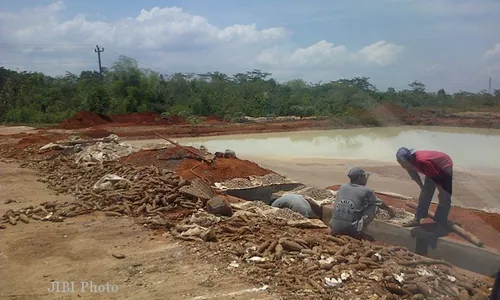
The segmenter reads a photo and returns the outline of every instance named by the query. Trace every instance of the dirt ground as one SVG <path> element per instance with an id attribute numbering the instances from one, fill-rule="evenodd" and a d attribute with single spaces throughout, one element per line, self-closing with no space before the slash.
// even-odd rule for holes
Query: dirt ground
<path id="1" fill-rule="evenodd" d="M 61 223 L 43 222 L 20 223 L 13 227 L 1 230 L 2 240 L 0 247 L 0 271 L 3 275 L 0 281 L 0 298 L 5 299 L 125 299 L 276 299 L 278 298 L 258 289 L 258 286 L 252 286 L 214 264 L 200 260 L 196 254 L 196 246 L 181 244 L 164 233 L 156 233 L 137 224 L 132 219 L 125 217 L 117 218 L 107 217 L 100 213 L 76 217 Z M 33 170 L 22 168 L 12 163 L 0 163 L 1 176 L 0 181 L 1 194 L 0 215 L 9 209 L 16 209 L 49 201 L 71 201 L 71 196 L 56 195 L 42 183 L 37 181 L 38 177 Z M 75 291 L 68 293 L 49 293 L 53 282 L 75 282 Z M 86 285 L 82 293 L 82 283 L 95 286 L 108 284 L 117 286 L 117 291 L 95 293 Z M 116 258 L 112 255 L 126 255 L 123 259 Z M 5 204 L 6 199 L 18 201 Z"/>
<path id="2" fill-rule="evenodd" d="M 164 232 L 155 232 L 136 223 L 129 217 L 109 217 L 100 212 L 72 218 L 60 223 L 30 221 L 29 225 L 20 222 L 15 226 L 0 230 L 2 237 L 0 248 L 0 272 L 5 275 L 0 282 L 0 298 L 15 299 L 72 299 L 76 297 L 94 299 L 279 299 L 278 295 L 272 295 L 249 283 L 227 270 L 227 265 L 206 257 L 200 258 L 199 253 L 206 255 L 207 250 L 196 247 L 210 247 L 210 243 L 204 244 L 179 242 Z M 186 124 L 181 121 L 158 124 L 153 115 L 148 122 L 141 122 L 141 116 L 135 115 L 130 123 L 118 116 L 112 116 L 112 122 L 102 122 L 96 119 L 88 127 L 66 126 L 72 130 L 56 128 L 35 129 L 27 127 L 0 127 L 0 154 L 4 159 L 10 157 L 30 158 L 34 152 L 25 151 L 76 134 L 85 137 L 99 138 L 113 133 L 128 139 L 156 139 L 155 132 L 171 137 L 177 137 L 336 128 L 346 126 L 323 120 L 308 120 L 262 123 L 227 123 L 214 119 L 195 126 Z M 273 160 L 256 157 L 241 157 L 257 163 L 262 167 L 310 185 L 325 187 L 345 182 L 347 169 L 355 164 L 373 172 L 369 184 L 374 190 L 395 192 L 414 197 L 418 196 L 418 188 L 399 167 L 383 163 L 347 160 L 295 160 L 291 161 Z M 18 209 L 48 201 L 64 202 L 72 200 L 71 196 L 56 195 L 39 181 L 34 170 L 21 168 L 17 164 L 1 162 L 0 167 L 0 214 L 4 214 L 8 209 Z M 457 171 L 455 178 L 455 192 L 453 204 L 478 208 L 491 207 L 500 209 L 498 175 L 474 174 Z M 398 122 L 405 124 L 486 127 L 500 127 L 500 116 L 484 118 L 483 114 L 464 114 L 441 117 L 431 114 L 392 116 L 392 122 L 387 115 L 390 111 L 379 110 L 375 117 L 389 120 L 387 124 Z M 487 228 L 484 242 L 489 246 L 496 240 L 495 248 L 500 249 L 500 234 L 489 221 L 478 217 L 471 211 L 464 210 L 465 221 L 474 223 L 473 229 L 479 231 L 483 228 Z M 92 293 L 80 290 L 82 283 L 89 284 L 91 280 L 94 285 L 110 284 L 117 287 L 117 292 L 107 293 Z M 49 293 L 52 282 L 75 282 L 75 293 Z M 185 165 L 183 169 L 190 170 L 198 164 L 197 160 L 194 165 Z M 229 173 L 234 172 L 230 167 L 220 166 Z"/>

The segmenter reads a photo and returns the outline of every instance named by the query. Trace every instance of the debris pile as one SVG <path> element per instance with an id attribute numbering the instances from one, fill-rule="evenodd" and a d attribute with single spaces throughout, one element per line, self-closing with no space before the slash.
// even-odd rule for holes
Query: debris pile
<path id="1" fill-rule="evenodd" d="M 246 178 L 235 178 L 222 182 L 218 182 L 213 185 L 220 190 L 235 189 L 243 189 L 255 187 L 275 185 L 281 184 L 292 183 L 296 183 L 290 179 L 275 173 L 271 173 L 261 176 L 249 176 Z"/>
<path id="2" fill-rule="evenodd" d="M 298 213 L 286 208 L 279 208 L 273 207 L 261 201 L 250 201 L 243 203 L 233 203 L 232 206 L 240 210 L 236 215 L 245 215 L 262 217 L 271 221 L 272 222 L 277 222 L 278 225 L 284 225 L 301 228 L 324 228 L 328 227 L 320 220 L 316 219 L 309 219 Z"/>
<path id="3" fill-rule="evenodd" d="M 414 218 L 414 214 L 411 213 L 402 208 L 392 208 L 395 214 L 395 217 L 391 218 L 386 210 L 379 209 L 375 219 L 383 220 L 386 222 L 400 225 L 404 223 L 409 221 Z"/>
<path id="4" fill-rule="evenodd" d="M 303 196 L 309 197 L 317 201 L 331 200 L 332 202 L 335 198 L 336 194 L 336 192 L 331 190 L 326 189 L 322 189 L 314 187 L 308 187 L 302 188 L 300 187 L 293 191 L 292 192 L 299 194 Z"/>
<path id="5" fill-rule="evenodd" d="M 71 155 L 76 153 L 75 159 L 78 164 L 94 164 L 106 161 L 114 161 L 124 156 L 127 156 L 139 150 L 128 144 L 119 142 L 119 137 L 113 134 L 112 134 L 107 137 L 96 139 L 84 140 L 77 136 L 70 137 L 69 140 L 64 140 L 51 143 L 45 145 L 40 148 L 39 151 L 41 153 L 52 150 L 63 150 L 57 154 Z"/>

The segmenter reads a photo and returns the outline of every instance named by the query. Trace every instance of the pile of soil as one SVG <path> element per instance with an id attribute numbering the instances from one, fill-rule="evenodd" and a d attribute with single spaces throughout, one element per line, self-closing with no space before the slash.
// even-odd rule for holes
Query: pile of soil
<path id="1" fill-rule="evenodd" d="M 49 136 L 37 135 L 31 135 L 21 139 L 16 145 L 15 148 L 19 149 L 23 149 L 36 145 L 44 145 L 54 141 L 55 140 L 48 137 Z"/>
<path id="2" fill-rule="evenodd" d="M 250 176 L 262 176 L 273 172 L 271 170 L 265 169 L 250 161 L 246 160 L 241 160 L 237 158 L 217 158 L 212 164 L 202 163 L 196 160 L 190 159 L 185 160 L 180 164 L 176 170 L 177 173 L 187 180 L 192 180 L 199 177 L 193 173 L 195 173 L 213 183 L 220 182 L 236 178 L 244 178 Z"/>
<path id="3" fill-rule="evenodd" d="M 125 157 L 121 157 L 120 161 L 125 164 L 131 164 L 137 166 L 147 166 L 154 165 L 158 167 L 167 169 L 172 170 L 176 169 L 186 157 L 195 157 L 194 154 L 182 148 L 183 147 L 174 146 L 166 149 L 156 150 L 142 150 Z M 195 151 L 200 152 L 198 149 L 191 147 L 184 147 Z"/>
<path id="4" fill-rule="evenodd" d="M 450 211 L 449 219 L 476 236 L 488 247 L 500 250 L 500 214 L 490 213 L 478 210 L 471 209 L 453 206 Z M 397 208 L 402 208 L 409 212 L 414 213 L 416 212 L 406 205 L 407 200 L 403 200 L 385 195 L 379 194 L 377 192 L 377 197 L 383 201 L 388 205 Z M 458 240 L 465 241 L 459 236 L 451 233 L 448 237 Z M 337 191 L 341 185 L 335 185 L 326 188 Z M 434 212 L 438 206 L 432 202 L 430 210 Z M 411 201 L 415 203 L 417 201 Z"/>
<path id="5" fill-rule="evenodd" d="M 59 125 L 59 128 L 64 129 L 79 129 L 97 126 L 100 125 L 105 125 L 114 124 L 123 126 L 126 125 L 174 125 L 187 124 L 186 120 L 178 116 L 162 117 L 159 113 L 153 112 L 148 112 L 125 114 L 113 114 L 108 116 L 86 111 L 80 111 L 72 117 L 66 120 Z"/>
<path id="6" fill-rule="evenodd" d="M 273 172 L 263 168 L 258 165 L 248 160 L 241 160 L 237 158 L 218 158 L 210 165 L 202 161 L 192 153 L 178 146 L 175 146 L 170 148 L 158 150 L 142 150 L 120 159 L 120 163 L 131 164 L 137 166 L 147 166 L 154 165 L 158 167 L 176 171 L 180 175 L 187 180 L 191 180 L 202 177 L 213 183 L 228 180 L 235 178 L 244 178 L 250 176 L 262 176 Z M 184 147 L 194 151 L 203 155 L 202 151 L 193 147 Z"/>
<path id="7" fill-rule="evenodd" d="M 108 123 L 111 121 L 108 117 L 93 112 L 85 111 L 80 111 L 72 117 L 66 120 L 59 125 L 59 128 L 64 129 L 78 129 L 85 128 Z"/>
<path id="8" fill-rule="evenodd" d="M 54 154 L 54 151 L 50 151 L 39 154 L 38 151 L 39 148 L 49 143 L 58 141 L 59 140 L 63 140 L 68 138 L 68 135 L 54 134 L 45 134 L 39 133 L 37 134 L 30 134 L 21 139 L 16 143 L 6 143 L 0 146 L 0 156 L 6 158 L 14 158 L 21 159 L 30 157 L 31 159 L 35 155 L 40 155 L 44 157 Z"/>
<path id="9" fill-rule="evenodd" d="M 160 119 L 161 115 L 157 113 L 153 112 L 145 112 L 141 113 L 121 114 L 117 114 L 109 115 L 109 117 L 113 123 L 127 123 L 140 125 L 141 124 L 154 124 Z"/>

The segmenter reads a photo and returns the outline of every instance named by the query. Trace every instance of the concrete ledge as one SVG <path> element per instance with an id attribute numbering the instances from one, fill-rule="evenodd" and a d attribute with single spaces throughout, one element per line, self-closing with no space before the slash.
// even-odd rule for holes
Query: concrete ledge
<path id="1" fill-rule="evenodd" d="M 366 233 L 372 236 L 376 240 L 393 245 L 402 246 L 415 253 L 435 259 L 442 259 L 460 268 L 488 276 L 494 276 L 500 270 L 500 253 L 493 250 L 460 243 L 447 238 L 439 238 L 428 232 L 418 227 L 411 229 L 403 227 L 377 220 L 373 220 L 371 224 L 367 227 Z"/>
<path id="2" fill-rule="evenodd" d="M 228 195 L 240 198 L 248 201 L 252 201 L 259 200 L 269 204 L 270 200 L 272 194 L 281 191 L 290 191 L 296 188 L 304 185 L 300 183 L 287 183 L 283 184 L 278 184 L 265 186 L 261 186 L 241 189 L 230 189 L 223 191 Z"/>

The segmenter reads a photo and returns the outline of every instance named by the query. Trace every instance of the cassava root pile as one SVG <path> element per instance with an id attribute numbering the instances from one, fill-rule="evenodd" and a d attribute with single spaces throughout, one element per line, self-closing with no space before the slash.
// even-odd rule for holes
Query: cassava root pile
<path id="1" fill-rule="evenodd" d="M 222 254 L 227 264 L 241 268 L 242 276 L 257 283 L 271 286 L 284 295 L 286 299 L 487 299 L 491 286 L 475 278 L 470 278 L 460 273 L 446 262 L 433 260 L 419 256 L 402 247 L 386 247 L 344 236 L 335 237 L 323 232 L 284 227 L 274 221 L 255 215 L 239 215 L 231 219 L 221 222 L 215 227 L 219 242 L 212 249 Z"/>
<path id="2" fill-rule="evenodd" d="M 49 175 L 40 180 L 58 193 L 71 194 L 75 196 L 75 201 L 63 203 L 54 202 L 42 203 L 39 207 L 30 206 L 17 211 L 9 210 L 3 216 L 3 222 L 15 225 L 20 221 L 28 223 L 30 219 L 59 222 L 66 218 L 97 211 L 104 211 L 107 216 L 117 216 L 126 215 L 135 217 L 140 216 L 151 216 L 158 215 L 162 217 L 162 213 L 180 207 L 196 209 L 198 205 L 187 198 L 179 192 L 180 188 L 190 184 L 175 173 L 154 167 L 136 167 L 128 165 L 121 165 L 116 162 L 106 162 L 85 167 L 77 164 L 70 158 L 61 156 L 54 160 L 28 164 Z M 109 189 L 95 190 L 94 185 L 99 179 L 108 174 L 113 174 L 127 179 L 119 181 Z"/>

